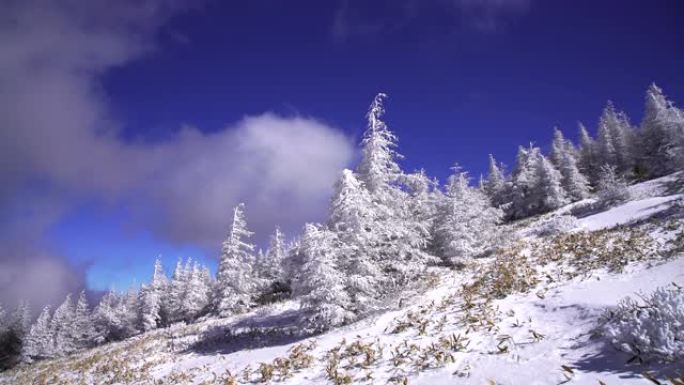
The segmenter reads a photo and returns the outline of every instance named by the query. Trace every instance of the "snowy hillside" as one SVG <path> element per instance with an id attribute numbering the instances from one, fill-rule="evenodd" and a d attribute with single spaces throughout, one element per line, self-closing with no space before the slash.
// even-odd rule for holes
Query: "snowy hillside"
<path id="1" fill-rule="evenodd" d="M 431 268 L 427 288 L 405 296 L 391 309 L 321 335 L 305 336 L 296 323 L 299 304 L 293 300 L 265 306 L 239 316 L 201 321 L 190 325 L 178 324 L 71 356 L 19 367 L 0 375 L 0 384 L 223 384 L 258 383 L 313 384 L 324 383 L 417 384 L 646 384 L 648 376 L 667 383 L 667 376 L 684 375 L 684 360 L 657 363 L 649 357 L 619 351 L 610 343 L 602 325 L 610 320 L 609 311 L 625 297 L 651 293 L 659 287 L 684 287 L 684 195 L 676 177 L 669 176 L 630 187 L 633 200 L 605 210 L 582 215 L 582 206 L 590 205 L 591 200 L 580 201 L 540 217 L 507 226 L 521 236 L 491 256 L 473 260 L 461 270 Z"/>

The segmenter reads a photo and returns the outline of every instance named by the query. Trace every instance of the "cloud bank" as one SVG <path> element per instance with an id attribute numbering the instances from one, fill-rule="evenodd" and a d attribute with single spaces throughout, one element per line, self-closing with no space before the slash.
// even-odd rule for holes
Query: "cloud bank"
<path id="1" fill-rule="evenodd" d="M 0 302 L 12 302 L 23 293 L 39 305 L 83 286 L 83 266 L 73 267 L 45 240 L 45 233 L 67 213 L 84 201 L 124 208 L 135 224 L 170 242 L 190 243 L 214 250 L 227 230 L 230 208 L 239 201 L 247 201 L 249 221 L 256 231 L 267 233 L 279 222 L 292 231 L 304 221 L 322 217 L 337 172 L 351 160 L 353 150 L 349 140 L 337 130 L 317 120 L 304 117 L 284 117 L 266 113 L 260 116 L 247 117 L 219 132 L 206 135 L 196 128 L 186 127 L 170 139 L 156 143 L 130 143 L 119 138 L 119 121 L 108 111 L 107 96 L 98 81 L 106 71 L 134 60 L 154 50 L 155 39 L 168 19 L 189 8 L 183 1 L 84 1 L 0 1 L 0 128 L 0 284 Z"/>

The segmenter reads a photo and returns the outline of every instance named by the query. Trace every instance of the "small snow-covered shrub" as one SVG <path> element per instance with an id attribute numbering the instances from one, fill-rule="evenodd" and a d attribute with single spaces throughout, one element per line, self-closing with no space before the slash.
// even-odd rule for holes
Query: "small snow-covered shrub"
<path id="1" fill-rule="evenodd" d="M 641 301 L 628 297 L 620 302 L 616 309 L 609 311 L 606 321 L 603 327 L 605 334 L 616 348 L 631 354 L 640 360 L 649 359 L 664 361 L 671 361 L 684 360 L 684 290 L 674 284 L 668 287 L 662 287 L 647 296 L 641 296 Z"/>
<path id="2" fill-rule="evenodd" d="M 569 215 L 561 215 L 557 216 L 554 216 L 543 221 L 537 225 L 533 231 L 534 234 L 541 236 L 555 235 L 569 231 L 575 228 L 579 227 L 579 222 L 576 217 Z"/>

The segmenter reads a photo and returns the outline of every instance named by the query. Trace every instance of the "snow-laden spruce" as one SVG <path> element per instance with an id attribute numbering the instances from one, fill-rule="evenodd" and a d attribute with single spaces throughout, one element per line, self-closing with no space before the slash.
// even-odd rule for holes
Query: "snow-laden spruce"
<path id="1" fill-rule="evenodd" d="M 641 295 L 639 300 L 628 296 L 616 308 L 609 311 L 607 320 L 603 329 L 605 334 L 616 348 L 636 356 L 644 360 L 651 359 L 669 361 L 684 360 L 684 290 L 679 286 L 673 285 L 666 287 L 660 287 L 652 293 L 647 295 Z"/>
<path id="2" fill-rule="evenodd" d="M 216 290 L 216 307 L 219 314 L 225 316 L 248 309 L 253 304 L 256 283 L 252 279 L 252 267 L 255 259 L 253 254 L 255 246 L 249 242 L 252 232 L 248 230 L 244 214 L 244 205 L 240 204 L 234 208 L 231 227 L 227 239 L 223 242 L 218 268 Z"/>
<path id="3" fill-rule="evenodd" d="M 470 258 L 483 254 L 487 249 L 496 245 L 499 234 L 497 227 L 504 213 L 499 209 L 492 207 L 485 194 L 479 189 L 469 186 L 469 179 L 466 172 L 461 171 L 459 166 L 454 167 L 455 175 L 450 175 L 445 196 L 438 207 L 438 213 L 434 230 L 436 247 L 439 254 L 445 261 L 453 265 L 461 265 Z"/>

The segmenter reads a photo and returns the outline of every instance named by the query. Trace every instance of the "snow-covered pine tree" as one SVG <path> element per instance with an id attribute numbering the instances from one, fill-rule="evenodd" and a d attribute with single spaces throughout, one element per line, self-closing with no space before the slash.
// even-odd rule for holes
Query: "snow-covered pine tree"
<path id="1" fill-rule="evenodd" d="M 31 311 L 30 306 L 28 302 L 24 300 L 20 300 L 17 305 L 15 309 L 12 313 L 9 320 L 9 327 L 14 334 L 20 339 L 24 337 L 29 332 L 31 325 Z"/>
<path id="2" fill-rule="evenodd" d="M 603 165 L 600 170 L 597 188 L 597 194 L 599 201 L 602 205 L 608 205 L 623 201 L 629 198 L 630 194 L 626 183 L 623 177 L 619 176 L 616 170 L 615 166 Z"/>
<path id="3" fill-rule="evenodd" d="M 616 166 L 617 162 L 617 156 L 611 129 L 612 120 L 614 120 L 615 111 L 610 101 L 604 109 L 600 118 L 597 132 L 596 153 L 597 158 L 600 165 L 609 165 Z"/>
<path id="4" fill-rule="evenodd" d="M 357 311 L 362 312 L 367 310 L 378 295 L 378 290 L 386 279 L 381 271 L 380 236 L 377 232 L 380 225 L 371 195 L 351 170 L 344 169 L 335 186 L 335 191 L 331 200 L 328 226 L 335 234 L 340 243 L 338 254 L 340 261 L 340 268 L 349 276 L 348 282 L 350 293 L 357 305 Z M 308 228 L 313 232 L 316 228 Z"/>
<path id="5" fill-rule="evenodd" d="M 35 359 L 54 357 L 54 344 L 53 335 L 51 327 L 51 311 L 49 306 L 46 306 L 42 311 L 35 323 L 31 326 L 23 344 L 22 355 L 24 359 L 29 362 Z"/>
<path id="6" fill-rule="evenodd" d="M 362 159 L 357 170 L 359 180 L 363 183 L 370 193 L 376 197 L 392 200 L 387 191 L 391 185 L 396 182 L 402 173 L 396 159 L 400 159 L 401 155 L 396 152 L 397 142 L 397 136 L 389 130 L 385 122 L 381 119 L 385 112 L 384 101 L 387 97 L 385 93 L 380 93 L 375 96 L 367 114 L 368 126 L 362 140 Z"/>
<path id="7" fill-rule="evenodd" d="M 124 339 L 137 334 L 140 323 L 139 314 L 138 310 L 140 306 L 138 301 L 139 295 L 134 287 L 130 287 L 125 295 L 121 296 L 119 301 L 115 309 L 119 323 L 117 326 L 119 336 L 118 339 Z"/>
<path id="8" fill-rule="evenodd" d="M 203 270 L 196 262 L 190 270 L 185 293 L 183 300 L 183 309 L 186 322 L 189 322 L 194 320 L 203 314 L 209 303 L 210 289 L 205 279 Z"/>
<path id="9" fill-rule="evenodd" d="M 599 160 L 596 153 L 596 144 L 592 137 L 589 134 L 586 128 L 582 123 L 578 123 L 579 128 L 579 151 L 578 166 L 581 172 L 586 175 L 590 183 L 594 184 L 598 178 Z"/>
<path id="10" fill-rule="evenodd" d="M 101 298 L 98 304 L 95 308 L 92 315 L 96 335 L 94 340 L 96 344 L 100 344 L 115 340 L 115 325 L 119 324 L 115 310 L 117 299 L 117 295 L 113 291 L 109 291 Z"/>
<path id="11" fill-rule="evenodd" d="M 4 315 L 0 315 L 0 371 L 11 368 L 18 364 L 22 358 L 22 351 L 25 340 L 31 326 L 31 317 L 28 302 L 20 300 L 11 315 L 7 315 L 3 310 Z"/>
<path id="12" fill-rule="evenodd" d="M 484 190 L 488 196 L 493 205 L 498 206 L 503 205 L 506 201 L 506 181 L 502 166 L 498 164 L 496 160 L 492 154 L 489 154 L 489 166 L 487 178 L 484 183 Z"/>
<path id="13" fill-rule="evenodd" d="M 563 188 L 567 194 L 567 197 L 572 201 L 577 201 L 588 197 L 590 190 L 588 179 L 582 174 L 577 166 L 577 161 L 570 151 L 566 150 L 562 153 L 559 167 L 559 171 L 562 177 L 561 183 Z"/>
<path id="14" fill-rule="evenodd" d="M 651 177 L 662 176 L 684 166 L 684 113 L 673 105 L 665 96 L 660 88 L 652 83 L 646 94 L 645 115 L 641 125 L 641 146 L 640 157 L 641 163 Z"/>
<path id="15" fill-rule="evenodd" d="M 560 173 L 547 158 L 538 153 L 537 160 L 538 164 L 537 167 L 537 185 L 535 191 L 538 202 L 536 205 L 539 209 L 539 213 L 554 210 L 568 203 L 567 195 L 561 183 L 562 177 Z"/>
<path id="16" fill-rule="evenodd" d="M 50 323 L 50 332 L 53 338 L 53 351 L 55 355 L 60 356 L 70 354 L 76 350 L 76 345 L 74 340 L 72 327 L 74 320 L 75 310 L 73 302 L 70 294 L 67 294 L 66 298 L 60 306 L 56 308 Z"/>
<path id="17" fill-rule="evenodd" d="M 168 281 L 164 272 L 162 263 L 159 256 L 155 261 L 153 276 L 150 284 L 141 286 L 139 303 L 140 307 L 140 312 L 141 330 L 146 331 L 151 330 L 163 324 L 167 318 L 164 309 L 162 309 L 165 298 L 165 294 L 167 290 Z"/>
<path id="18" fill-rule="evenodd" d="M 568 142 L 565 138 L 562 132 L 558 127 L 554 127 L 554 131 L 553 138 L 551 146 L 551 150 L 549 154 L 549 159 L 554 166 L 560 167 L 564 155 L 567 151 L 568 147 Z"/>
<path id="19" fill-rule="evenodd" d="M 397 139 L 381 118 L 385 111 L 383 104 L 386 95 L 381 93 L 376 96 L 369 110 L 368 116 L 368 126 L 362 141 L 362 159 L 357 170 L 357 178 L 369 192 L 372 201 L 375 219 L 371 233 L 375 247 L 371 250 L 372 257 L 378 264 L 378 268 L 389 273 L 390 278 L 380 289 L 386 292 L 394 291 L 393 285 L 403 285 L 409 280 L 421 274 L 426 264 L 435 259 L 425 252 L 429 242 L 423 230 L 424 224 L 412 215 L 413 208 L 411 195 L 406 191 L 409 187 L 400 185 L 406 179 L 397 162 L 401 156 L 394 150 L 397 146 Z"/>
<path id="20" fill-rule="evenodd" d="M 438 253 L 443 260 L 453 265 L 460 265 L 469 258 L 482 254 L 488 249 L 494 246 L 499 234 L 497 226 L 503 216 L 503 212 L 499 209 L 493 207 L 485 194 L 479 189 L 470 187 L 467 173 L 462 171 L 459 166 L 455 166 L 453 175 L 449 177 L 445 195 L 438 210 L 434 233 L 435 243 Z"/>
<path id="21" fill-rule="evenodd" d="M 634 165 L 634 156 L 632 143 L 634 133 L 628 118 L 624 112 L 618 111 L 614 107 L 613 103 L 609 101 L 603 111 L 599 123 L 597 149 L 601 165 L 606 164 L 613 165 L 620 174 L 626 175 L 632 172 Z"/>
<path id="22" fill-rule="evenodd" d="M 309 328 L 318 331 L 342 324 L 353 318 L 353 313 L 348 310 L 351 302 L 345 287 L 344 273 L 338 268 L 338 257 L 336 253 L 340 248 L 339 241 L 334 232 L 313 224 L 307 224 L 302 235 L 300 248 L 304 261 L 299 278 L 294 285 L 295 295 L 299 296 L 305 309 L 303 321 Z"/>
<path id="23" fill-rule="evenodd" d="M 75 350 L 79 350 L 91 347 L 95 341 L 96 333 L 92 317 L 87 300 L 85 292 L 83 290 L 80 294 L 75 307 L 74 314 L 74 318 L 72 323 L 70 332 L 74 341 Z"/>
<path id="24" fill-rule="evenodd" d="M 170 323 L 177 322 L 184 319 L 183 309 L 184 297 L 189 277 L 188 272 L 181 259 L 179 259 L 176 264 L 166 295 L 165 307 L 167 311 L 168 320 Z"/>
<path id="25" fill-rule="evenodd" d="M 515 219 L 523 218 L 537 213 L 539 209 L 537 200 L 535 200 L 536 189 L 538 184 L 538 174 L 537 170 L 539 153 L 539 149 L 530 145 L 529 150 L 519 146 L 516 161 L 516 165 L 512 173 L 510 195 L 511 202 L 508 214 L 510 218 Z"/>
<path id="26" fill-rule="evenodd" d="M 254 245 L 248 242 L 253 233 L 248 230 L 244 214 L 244 204 L 241 203 L 234 208 L 231 227 L 227 239 L 223 242 L 217 276 L 216 310 L 222 316 L 227 316 L 236 312 L 244 311 L 252 305 L 256 287 L 252 271 Z"/>

